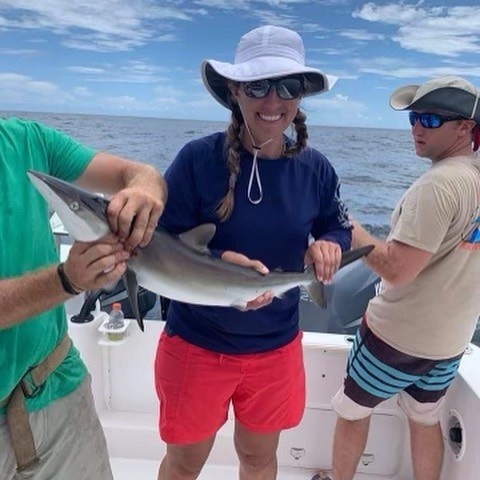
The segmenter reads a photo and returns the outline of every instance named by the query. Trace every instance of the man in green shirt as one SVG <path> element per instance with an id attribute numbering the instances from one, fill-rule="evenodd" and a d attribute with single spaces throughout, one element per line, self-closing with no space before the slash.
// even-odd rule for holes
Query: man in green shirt
<path id="1" fill-rule="evenodd" d="M 166 201 L 166 189 L 162 176 L 152 167 L 85 147 L 64 134 L 35 122 L 12 118 L 0 120 L 0 471 L 2 480 L 14 479 L 18 468 L 36 480 L 51 479 L 112 479 L 104 437 L 93 404 L 89 376 L 77 350 L 66 341 L 67 324 L 63 303 L 77 293 L 99 288 L 120 278 L 126 267 L 125 261 L 136 247 L 146 245 L 150 240 Z M 64 264 L 58 269 L 58 254 L 49 224 L 48 207 L 26 175 L 28 169 L 40 171 L 94 190 L 113 194 L 108 212 L 112 235 L 96 243 L 74 243 Z M 17 393 L 22 397 L 22 402 L 14 401 L 27 409 L 29 427 L 26 433 L 18 427 L 22 422 L 8 420 L 19 413 L 11 406 Z M 55 366 L 41 372 L 41 383 L 32 368 L 42 364 L 46 359 Z M 83 420 L 68 421 L 72 415 Z"/>

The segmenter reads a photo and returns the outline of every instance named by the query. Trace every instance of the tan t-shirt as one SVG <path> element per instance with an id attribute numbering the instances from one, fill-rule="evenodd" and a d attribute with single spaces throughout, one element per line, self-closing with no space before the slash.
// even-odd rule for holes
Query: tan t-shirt
<path id="1" fill-rule="evenodd" d="M 392 286 L 383 280 L 381 291 L 369 304 L 367 311 L 367 322 L 372 331 L 384 341 L 402 352 L 425 358 L 438 359 L 450 358 L 463 352 L 471 339 L 480 311 L 480 218 L 480 159 L 474 156 L 449 158 L 436 163 L 406 191 L 391 216 L 391 231 L 387 240 L 395 240 L 432 253 L 432 257 L 423 271 L 409 284 L 402 286 Z"/>

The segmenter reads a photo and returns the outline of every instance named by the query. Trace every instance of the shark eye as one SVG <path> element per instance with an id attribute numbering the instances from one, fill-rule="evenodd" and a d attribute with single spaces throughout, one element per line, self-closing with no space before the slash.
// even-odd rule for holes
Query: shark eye
<path id="1" fill-rule="evenodd" d="M 79 205 L 78 201 L 72 201 L 69 205 L 70 210 L 74 211 L 78 211 L 80 209 L 80 205 Z"/>

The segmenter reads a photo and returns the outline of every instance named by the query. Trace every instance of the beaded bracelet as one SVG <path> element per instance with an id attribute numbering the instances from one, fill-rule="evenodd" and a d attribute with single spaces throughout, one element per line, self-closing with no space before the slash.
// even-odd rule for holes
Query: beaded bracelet
<path id="1" fill-rule="evenodd" d="M 64 269 L 64 264 L 62 261 L 57 267 L 57 273 L 61 282 L 63 288 L 66 293 L 73 295 L 77 295 L 81 293 L 81 291 L 76 290 L 66 275 Z"/>

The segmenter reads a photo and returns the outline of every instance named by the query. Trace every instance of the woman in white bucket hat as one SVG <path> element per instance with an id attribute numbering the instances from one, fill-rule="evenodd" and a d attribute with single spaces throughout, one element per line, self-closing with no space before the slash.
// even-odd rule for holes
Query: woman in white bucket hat
<path id="1" fill-rule="evenodd" d="M 251 267 L 266 275 L 270 268 L 301 272 L 306 264 L 314 263 L 316 276 L 327 283 L 340 265 L 341 251 L 350 249 L 351 231 L 345 208 L 339 196 L 339 183 L 333 167 L 321 153 L 306 146 L 307 130 L 299 105 L 302 97 L 328 91 L 329 78 L 317 69 L 305 66 L 303 41 L 296 32 L 282 27 L 264 26 L 248 32 L 239 42 L 233 64 L 208 60 L 202 63 L 202 78 L 213 97 L 233 113 L 227 130 L 190 142 L 182 148 L 165 175 L 169 190 L 169 197 L 160 225 L 174 233 L 182 233 L 203 223 L 213 223 L 217 226 L 213 238 L 206 240 L 212 253 L 227 261 Z M 212 447 L 217 430 L 226 422 L 230 404 L 235 416 L 234 442 L 240 461 L 240 478 L 246 480 L 255 478 L 272 479 L 276 477 L 276 450 L 280 432 L 299 424 L 304 410 L 305 384 L 298 316 L 299 290 L 293 289 L 277 299 L 268 291 L 239 308 L 202 306 L 171 302 L 164 331 L 159 341 L 155 370 L 157 392 L 160 400 L 160 433 L 168 448 L 159 470 L 159 479 L 193 479 L 198 476 Z M 292 123 L 297 137 L 293 141 L 283 134 Z M 316 240 L 309 247 L 309 234 Z"/>

